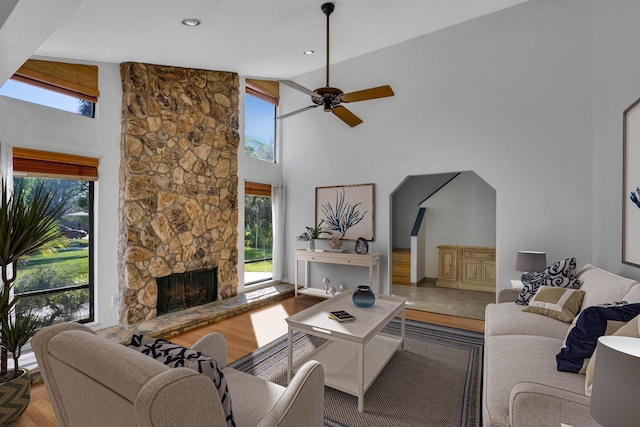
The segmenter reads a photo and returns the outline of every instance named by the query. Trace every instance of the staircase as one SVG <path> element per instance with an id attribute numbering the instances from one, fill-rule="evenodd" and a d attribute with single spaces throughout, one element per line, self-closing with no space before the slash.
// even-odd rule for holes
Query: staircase
<path id="1" fill-rule="evenodd" d="M 397 248 L 392 250 L 392 284 L 401 285 L 411 285 L 410 277 L 411 271 L 410 269 L 411 265 L 411 249 Z"/>

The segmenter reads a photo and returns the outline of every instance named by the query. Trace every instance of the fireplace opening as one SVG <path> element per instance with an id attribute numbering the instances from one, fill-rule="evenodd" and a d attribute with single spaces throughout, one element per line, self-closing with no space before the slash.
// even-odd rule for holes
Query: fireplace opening
<path id="1" fill-rule="evenodd" d="M 212 269 L 202 270 L 182 273 L 177 273 L 156 279 L 158 289 L 157 306 L 157 315 L 183 310 L 192 307 L 212 302 L 217 300 L 217 268 Z"/>

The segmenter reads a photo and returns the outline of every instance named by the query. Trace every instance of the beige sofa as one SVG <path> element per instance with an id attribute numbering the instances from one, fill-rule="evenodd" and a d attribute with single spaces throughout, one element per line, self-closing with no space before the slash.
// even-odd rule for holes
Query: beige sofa
<path id="1" fill-rule="evenodd" d="M 487 305 L 485 316 L 485 346 L 483 380 L 483 426 L 488 427 L 540 427 L 549 426 L 558 427 L 563 423 L 577 427 L 600 426 L 589 414 L 590 398 L 585 395 L 585 375 L 558 371 L 555 356 L 561 349 L 570 324 L 541 315 L 522 311 L 522 306 L 515 304 L 519 291 L 515 289 L 501 289 L 498 294 L 498 303 Z M 585 291 L 581 309 L 594 305 L 619 301 L 634 303 L 640 302 L 640 284 L 633 280 L 621 277 L 588 264 L 578 272 L 577 277 L 582 282 L 581 289 Z"/>
<path id="2" fill-rule="evenodd" d="M 211 379 L 193 370 L 185 368 L 170 368 L 148 356 L 96 335 L 87 327 L 77 324 L 63 324 L 45 328 L 37 333 L 31 341 L 59 426 L 227 426 L 219 395 Z M 238 427 L 275 426 L 322 426 L 324 422 L 324 376 L 322 366 L 317 362 L 311 361 L 302 366 L 287 388 L 263 380 L 257 377 L 226 367 L 226 346 L 224 338 L 219 333 L 212 333 L 199 340 L 192 348 L 214 358 L 227 380 L 235 422 Z"/>

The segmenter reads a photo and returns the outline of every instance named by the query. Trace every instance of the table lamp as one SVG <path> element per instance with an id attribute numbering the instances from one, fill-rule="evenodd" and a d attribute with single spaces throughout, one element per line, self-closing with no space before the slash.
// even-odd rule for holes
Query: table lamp
<path id="1" fill-rule="evenodd" d="M 546 256 L 545 252 L 533 251 L 518 251 L 517 253 L 516 270 L 523 272 L 536 272 L 544 270 L 546 267 Z"/>
<path id="2" fill-rule="evenodd" d="M 637 425 L 640 418 L 640 339 L 626 336 L 603 336 L 598 339 L 590 408 L 590 412 L 593 418 L 604 427 L 630 426 Z"/>

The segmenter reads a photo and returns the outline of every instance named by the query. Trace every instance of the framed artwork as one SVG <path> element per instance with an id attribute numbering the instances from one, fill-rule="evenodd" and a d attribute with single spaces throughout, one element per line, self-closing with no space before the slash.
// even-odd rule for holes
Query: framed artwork
<path id="1" fill-rule="evenodd" d="M 640 162 L 637 161 L 640 157 L 640 98 L 624 111 L 623 120 L 623 211 L 622 263 L 640 267 Z"/>
<path id="2" fill-rule="evenodd" d="M 330 231 L 332 235 L 343 240 L 356 241 L 359 237 L 371 241 L 374 237 L 374 184 L 352 185 L 324 187 L 316 187 L 316 225 L 323 221 L 322 227 Z M 322 234 L 321 237 L 327 239 L 332 237 L 328 234 Z"/>

